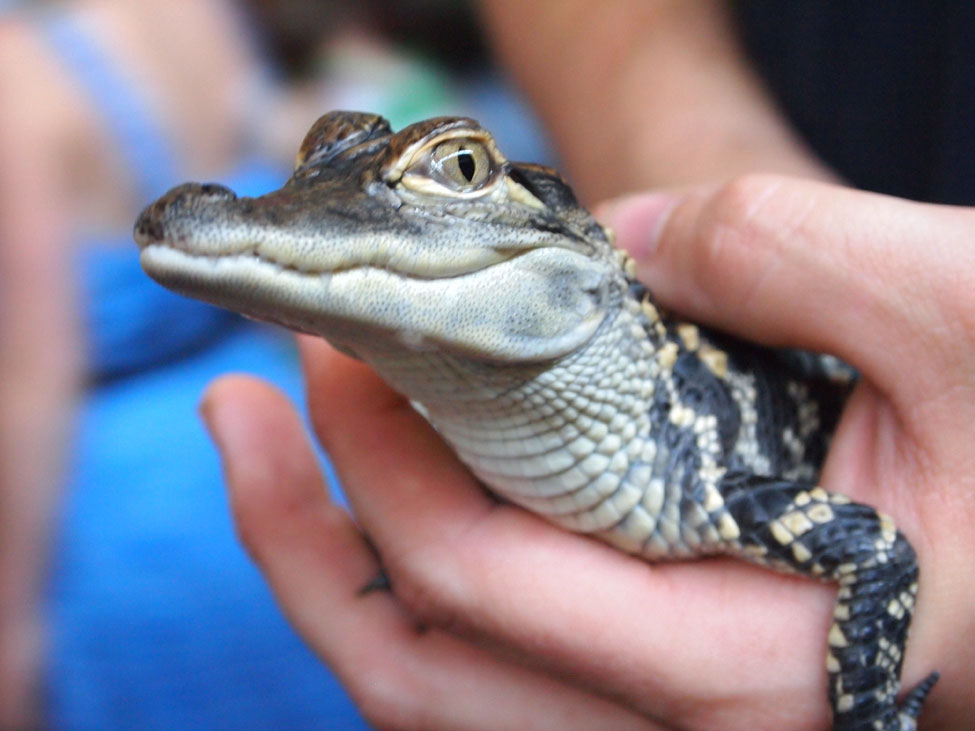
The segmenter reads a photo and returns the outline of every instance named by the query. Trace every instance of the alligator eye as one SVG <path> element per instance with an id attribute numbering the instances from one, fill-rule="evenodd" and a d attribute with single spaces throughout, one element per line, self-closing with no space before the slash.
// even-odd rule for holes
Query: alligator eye
<path id="1" fill-rule="evenodd" d="M 428 197 L 432 200 L 455 197 L 474 198 L 489 194 L 503 178 L 507 168 L 505 159 L 495 147 L 489 135 L 472 129 L 468 135 L 450 131 L 428 140 L 421 140 L 412 148 L 400 153 L 395 163 L 383 170 L 386 181 L 402 188 Z"/>
<path id="2" fill-rule="evenodd" d="M 450 188 L 463 192 L 477 190 L 493 178 L 494 168 L 491 156 L 483 144 L 469 139 L 452 139 L 441 143 L 432 150 L 429 173 L 440 183 Z"/>

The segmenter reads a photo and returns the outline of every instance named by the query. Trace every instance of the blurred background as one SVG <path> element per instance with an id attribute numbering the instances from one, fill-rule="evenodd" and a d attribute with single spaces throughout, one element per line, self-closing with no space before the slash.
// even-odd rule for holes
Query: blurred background
<path id="1" fill-rule="evenodd" d="M 195 414 L 199 396 L 210 379 L 232 370 L 265 376 L 301 402 L 300 374 L 289 336 L 164 291 L 142 274 L 131 228 L 141 207 L 184 180 L 221 182 L 242 195 L 258 195 L 284 183 L 303 135 L 319 115 L 334 108 L 379 112 L 396 127 L 436 114 L 473 115 L 494 133 L 508 158 L 561 165 L 586 204 L 635 190 L 716 181 L 759 170 L 823 179 L 922 200 L 975 205 L 975 4 L 957 0 L 822 3 L 818 0 L 470 0 L 0 0 L 0 729 L 357 728 L 365 725 L 336 681 L 290 630 L 233 534 L 217 458 Z M 544 122 L 545 133 L 491 58 L 494 54 L 512 72 Z"/>
<path id="2" fill-rule="evenodd" d="M 470 114 L 492 128 L 510 157 L 546 158 L 545 144 L 525 107 L 489 63 L 479 28 L 465 2 L 444 1 L 80 0 L 73 2 L 0 2 L 0 479 L 0 728 L 356 728 L 364 725 L 337 682 L 292 633 L 234 535 L 215 453 L 199 423 L 195 408 L 206 382 L 227 371 L 248 371 L 272 380 L 301 402 L 300 375 L 290 337 L 163 291 L 141 273 L 130 230 L 141 207 L 184 180 L 219 180 L 246 196 L 283 185 L 305 132 L 320 114 L 335 108 L 381 112 L 395 127 L 438 114 Z"/>

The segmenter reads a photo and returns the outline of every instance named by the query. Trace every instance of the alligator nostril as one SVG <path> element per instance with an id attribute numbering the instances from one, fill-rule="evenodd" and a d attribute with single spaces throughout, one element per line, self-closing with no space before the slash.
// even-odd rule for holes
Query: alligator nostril
<path id="1" fill-rule="evenodd" d="M 217 183 L 184 183 L 173 188 L 143 210 L 134 224 L 133 235 L 140 247 L 145 247 L 168 239 L 172 241 L 173 233 L 188 221 L 192 224 L 193 220 L 213 218 L 220 215 L 226 203 L 237 201 L 238 197 L 230 188 Z"/>
<path id="2" fill-rule="evenodd" d="M 135 224 L 133 234 L 135 241 L 141 246 L 146 246 L 160 241 L 164 238 L 163 228 L 159 221 L 153 216 L 153 208 L 151 205 L 141 213 Z"/>

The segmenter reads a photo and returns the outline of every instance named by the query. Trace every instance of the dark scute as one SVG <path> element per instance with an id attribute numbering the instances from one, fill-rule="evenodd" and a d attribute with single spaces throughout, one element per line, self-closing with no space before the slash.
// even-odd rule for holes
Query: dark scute
<path id="1" fill-rule="evenodd" d="M 344 151 L 368 141 L 391 134 L 391 129 L 387 120 L 379 115 L 361 112 L 333 111 L 324 115 L 317 120 L 307 134 L 301 146 L 302 167 L 329 162 Z"/>
<path id="2" fill-rule="evenodd" d="M 515 181 L 527 189 L 548 207 L 555 211 L 578 208 L 578 204 L 572 189 L 555 170 L 534 164 L 514 163 L 511 168 L 510 175 Z"/>
<path id="3" fill-rule="evenodd" d="M 732 449 L 741 427 L 741 417 L 739 409 L 727 387 L 700 359 L 696 353 L 687 351 L 681 354 L 674 366 L 674 374 L 682 402 L 698 413 L 712 414 L 717 417 L 720 441 L 725 454 Z"/>
<path id="4" fill-rule="evenodd" d="M 767 531 L 769 522 L 773 519 L 782 515 L 797 493 L 812 486 L 772 477 L 766 477 L 743 471 L 736 471 L 725 474 L 718 487 L 732 516 L 738 524 L 743 534 Z M 831 527 L 832 522 L 819 527 Z M 768 545 L 776 545 L 770 540 Z"/>

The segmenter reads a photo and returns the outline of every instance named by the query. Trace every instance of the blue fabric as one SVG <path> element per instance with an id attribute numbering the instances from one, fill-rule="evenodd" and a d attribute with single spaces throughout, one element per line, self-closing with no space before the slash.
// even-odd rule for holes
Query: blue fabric
<path id="1" fill-rule="evenodd" d="M 266 585 L 235 539 L 217 457 L 195 413 L 200 394 L 211 378 L 229 371 L 248 371 L 272 381 L 300 401 L 301 380 L 290 338 L 215 309 L 165 292 L 141 272 L 136 248 L 126 231 L 118 239 L 84 242 L 79 262 L 93 385 L 81 403 L 75 459 L 60 524 L 49 589 L 48 616 L 52 634 L 45 676 L 49 722 L 54 729 L 176 729 L 365 728 L 365 724 L 333 676 L 304 646 L 278 612 Z M 61 21 L 48 25 L 51 41 L 103 114 L 147 197 L 180 181 L 171 152 L 137 98 L 79 29 Z M 254 160 L 222 180 L 246 196 L 277 187 L 287 174 Z"/>
<path id="2" fill-rule="evenodd" d="M 301 388 L 289 342 L 275 333 L 243 326 L 209 347 L 146 373 L 114 380 L 90 392 L 82 408 L 76 472 L 66 502 L 50 593 L 49 616 L 52 635 L 47 675 L 48 709 L 53 729 L 179 729 L 366 728 L 353 706 L 326 668 L 306 649 L 281 616 L 262 579 L 239 546 L 231 524 L 217 456 L 196 416 L 196 404 L 206 383 L 219 373 L 244 370 L 264 376 L 298 397 Z"/>
<path id="3" fill-rule="evenodd" d="M 96 381 L 116 378 L 178 358 L 205 346 L 228 328 L 237 325 L 237 320 L 230 313 L 177 296 L 152 282 L 141 269 L 137 252 L 132 245 L 98 245 L 93 242 L 79 250 L 77 268 L 81 275 L 84 300 L 83 321 L 85 327 L 88 369 Z"/>
<path id="4" fill-rule="evenodd" d="M 127 232 L 116 241 L 102 240 L 85 242 L 79 249 L 78 264 L 85 304 L 83 318 L 86 329 L 89 368 L 96 380 L 110 379 L 185 356 L 206 345 L 227 330 L 240 324 L 240 318 L 226 311 L 174 294 L 153 282 L 140 268 L 137 249 Z M 257 160 L 252 160 L 241 164 L 232 176 L 223 181 L 243 196 L 259 195 L 280 186 L 286 176 L 282 170 Z M 172 178 L 170 184 L 180 179 Z"/>

